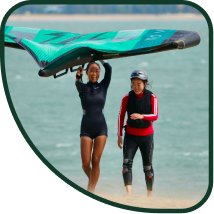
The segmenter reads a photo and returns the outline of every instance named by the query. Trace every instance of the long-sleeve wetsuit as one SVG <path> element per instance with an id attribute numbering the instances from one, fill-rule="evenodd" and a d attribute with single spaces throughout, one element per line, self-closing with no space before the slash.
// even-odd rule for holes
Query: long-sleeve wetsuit
<path id="1" fill-rule="evenodd" d="M 81 125 L 81 129 L 80 136 L 90 137 L 88 138 L 94 139 L 98 136 L 103 135 L 108 135 L 107 128 L 107 126 L 103 112 L 107 94 L 107 90 L 109 86 L 111 78 L 112 69 L 110 65 L 105 61 L 101 61 L 105 69 L 105 74 L 103 79 L 100 83 L 96 82 L 96 83 L 89 82 L 85 85 L 82 81 L 82 76 L 76 76 L 76 85 L 81 101 L 83 111 L 83 115 Z"/>
<path id="2" fill-rule="evenodd" d="M 154 146 L 153 135 L 154 132 L 153 127 L 153 121 L 157 120 L 158 116 L 158 105 L 157 98 L 155 94 L 151 94 L 151 98 L 150 102 L 151 106 L 151 114 L 144 114 L 143 120 L 151 121 L 151 125 L 147 128 L 134 128 L 129 126 L 127 119 L 126 126 L 123 148 L 123 177 L 125 186 L 128 185 L 132 185 L 132 168 L 133 160 L 138 148 L 139 148 L 141 153 L 145 176 L 146 183 L 148 191 L 152 191 L 153 184 L 154 180 L 154 171 L 152 165 L 152 159 Z M 129 97 L 129 93 L 123 97 L 118 118 L 118 136 L 122 136 L 122 130 Z M 143 93 L 135 96 L 139 101 L 143 97 Z"/>

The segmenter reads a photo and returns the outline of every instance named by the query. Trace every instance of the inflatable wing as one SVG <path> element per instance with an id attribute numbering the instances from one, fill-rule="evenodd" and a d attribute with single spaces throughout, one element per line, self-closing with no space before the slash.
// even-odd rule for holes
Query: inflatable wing
<path id="1" fill-rule="evenodd" d="M 36 61 L 40 67 L 39 75 L 43 77 L 51 76 L 64 69 L 71 68 L 74 66 L 81 65 L 93 60 L 110 59 L 137 55 L 142 54 L 146 54 L 175 49 L 182 49 L 192 47 L 198 45 L 200 42 L 200 37 L 197 32 L 180 30 L 147 29 L 101 32 L 99 33 L 81 34 L 61 31 L 57 31 L 41 29 L 37 29 L 20 27 L 6 26 L 5 29 L 5 46 L 8 47 L 27 50 Z"/>

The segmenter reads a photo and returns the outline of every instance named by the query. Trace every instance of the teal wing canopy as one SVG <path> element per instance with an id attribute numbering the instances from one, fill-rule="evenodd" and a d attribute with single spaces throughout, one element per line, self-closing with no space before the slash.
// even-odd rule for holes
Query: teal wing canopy
<path id="1" fill-rule="evenodd" d="M 39 75 L 45 77 L 51 76 L 64 69 L 83 64 L 93 60 L 110 59 L 157 52 L 175 49 L 182 49 L 192 47 L 198 45 L 200 42 L 200 37 L 197 32 L 180 30 L 148 29 L 129 30 L 104 32 L 84 34 L 60 31 L 19 27 L 7 26 L 5 28 L 5 35 L 4 39 L 6 48 L 7 47 L 22 49 L 28 51 L 38 64 L 40 67 Z"/>

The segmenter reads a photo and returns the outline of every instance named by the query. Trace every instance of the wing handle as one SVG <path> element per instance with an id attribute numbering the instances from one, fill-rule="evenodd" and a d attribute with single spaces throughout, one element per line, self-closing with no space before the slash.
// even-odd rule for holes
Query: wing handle
<path id="1" fill-rule="evenodd" d="M 66 71 L 58 75 L 54 74 L 54 77 L 55 79 L 68 73 L 68 68 L 65 70 Z"/>
<path id="2" fill-rule="evenodd" d="M 61 73 L 58 75 L 54 74 L 54 77 L 55 79 L 68 73 L 68 70 L 69 68 L 66 68 L 65 72 Z M 77 69 L 73 69 L 73 67 L 70 67 L 70 70 L 72 72 L 74 72 L 78 70 L 78 67 Z M 84 70 L 84 66 L 85 64 L 82 65 L 82 66 Z"/>
<path id="3" fill-rule="evenodd" d="M 70 72 L 74 72 L 78 70 L 80 68 L 74 69 L 72 68 L 74 67 L 70 67 Z M 84 65 L 86 64 L 82 64 L 83 69 L 84 69 Z"/>

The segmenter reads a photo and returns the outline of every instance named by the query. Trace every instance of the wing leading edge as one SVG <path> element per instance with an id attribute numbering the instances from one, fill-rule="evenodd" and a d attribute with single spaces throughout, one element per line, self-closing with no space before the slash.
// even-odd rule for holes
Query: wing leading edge
<path id="1" fill-rule="evenodd" d="M 7 26 L 5 28 L 5 47 L 22 49 L 28 51 L 40 67 L 39 75 L 45 77 L 51 76 L 64 69 L 86 63 L 92 60 L 111 59 L 132 56 L 136 55 L 153 53 L 175 49 L 182 49 L 192 47 L 198 45 L 200 42 L 200 37 L 197 32 L 180 30 L 146 29 L 135 30 L 115 31 L 95 33 L 85 34 L 72 33 L 68 32 L 39 29 Z"/>

